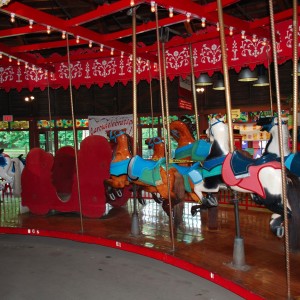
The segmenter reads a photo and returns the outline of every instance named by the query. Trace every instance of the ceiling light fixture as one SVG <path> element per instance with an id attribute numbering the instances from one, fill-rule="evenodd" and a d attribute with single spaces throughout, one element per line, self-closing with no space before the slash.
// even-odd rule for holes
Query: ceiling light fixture
<path id="1" fill-rule="evenodd" d="M 170 7 L 169 10 L 169 16 L 171 19 L 174 15 L 174 11 L 173 7 Z"/>
<path id="2" fill-rule="evenodd" d="M 16 14 L 12 13 L 10 15 L 10 22 L 14 23 L 15 21 L 15 15 Z"/>
<path id="3" fill-rule="evenodd" d="M 32 29 L 33 25 L 33 20 L 31 18 L 29 21 L 29 28 Z"/>
<path id="4" fill-rule="evenodd" d="M 131 0 L 130 2 L 130 6 L 133 7 L 135 4 L 134 0 Z"/>
<path id="5" fill-rule="evenodd" d="M 229 28 L 229 35 L 232 36 L 233 34 L 233 29 L 234 29 L 231 25 Z"/>
<path id="6" fill-rule="evenodd" d="M 186 15 L 186 19 L 187 17 L 186 22 L 190 23 L 188 22 L 190 22 L 191 13 L 187 12 Z"/>
<path id="7" fill-rule="evenodd" d="M 50 34 L 51 32 L 51 28 L 48 24 L 47 29 L 47 33 Z"/>
<path id="8" fill-rule="evenodd" d="M 258 78 L 258 80 L 253 83 L 253 86 L 258 87 L 265 86 L 269 86 L 269 82 L 267 76 L 265 75 L 259 75 Z"/>
<path id="9" fill-rule="evenodd" d="M 217 31 L 220 31 L 219 21 L 218 23 L 217 21 L 216 26 Z"/>
<path id="10" fill-rule="evenodd" d="M 102 43 L 100 46 L 100 52 L 103 52 L 103 47 L 104 47 Z"/>
<path id="11" fill-rule="evenodd" d="M 12 57 L 10 55 L 8 60 L 10 61 L 8 62 L 12 62 Z"/>
<path id="12" fill-rule="evenodd" d="M 212 80 L 208 75 L 207 73 L 204 73 L 200 75 L 199 78 L 196 79 L 196 81 L 195 85 L 198 86 L 208 86 L 213 84 Z"/>
<path id="13" fill-rule="evenodd" d="M 2 53 L 0 51 L 0 59 L 4 58 L 3 57 Z"/>
<path id="14" fill-rule="evenodd" d="M 206 25 L 206 19 L 207 18 L 203 17 L 201 19 L 201 26 L 204 28 Z"/>
<path id="15" fill-rule="evenodd" d="M 114 48 L 111 48 L 110 54 L 113 55 L 114 55 Z"/>
<path id="16" fill-rule="evenodd" d="M 241 38 L 244 39 L 246 38 L 245 34 L 245 30 L 242 30 L 241 33 Z"/>
<path id="17" fill-rule="evenodd" d="M 24 101 L 29 102 L 33 101 L 35 98 L 35 97 L 31 95 L 32 96 L 26 96 L 24 99 Z"/>
<path id="18" fill-rule="evenodd" d="M 257 36 L 258 35 L 254 34 L 253 33 L 252 40 L 254 43 L 258 41 Z"/>
<path id="19" fill-rule="evenodd" d="M 244 68 L 239 74 L 238 81 L 243 82 L 249 82 L 258 80 L 258 78 L 256 70 L 251 71 L 249 68 Z"/>
<path id="20" fill-rule="evenodd" d="M 76 36 L 76 43 L 78 44 L 80 41 L 80 36 Z"/>
<path id="21" fill-rule="evenodd" d="M 66 31 L 62 31 L 62 39 L 66 39 Z"/>
<path id="22" fill-rule="evenodd" d="M 92 41 L 90 39 L 89 44 L 89 48 L 92 48 Z"/>
<path id="23" fill-rule="evenodd" d="M 155 10 L 155 3 L 156 5 L 155 1 L 151 1 L 151 12 L 153 12 L 154 14 Z"/>
<path id="24" fill-rule="evenodd" d="M 123 60 L 124 55 L 124 51 L 121 51 L 121 57 Z"/>
<path id="25" fill-rule="evenodd" d="M 220 77 L 214 82 L 213 89 L 216 90 L 225 90 L 225 87 L 223 77 L 222 79 L 220 74 Z"/>

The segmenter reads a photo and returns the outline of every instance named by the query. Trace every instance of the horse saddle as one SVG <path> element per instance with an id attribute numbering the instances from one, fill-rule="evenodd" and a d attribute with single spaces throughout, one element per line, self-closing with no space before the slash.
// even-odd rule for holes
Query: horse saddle
<path id="1" fill-rule="evenodd" d="M 162 183 L 160 172 L 160 167 L 165 164 L 165 158 L 161 158 L 160 160 L 156 161 L 150 160 L 146 160 L 137 155 L 133 157 L 132 157 L 129 163 L 127 173 L 130 180 L 134 181 L 138 180 L 144 182 L 142 183 L 148 184 L 154 186 L 156 186 Z"/>
<path id="2" fill-rule="evenodd" d="M 214 176 L 221 175 L 222 169 L 222 165 L 224 161 L 226 156 L 224 155 L 222 156 L 221 156 L 209 159 L 204 161 L 203 164 L 203 178 L 206 178 Z"/>
<path id="3" fill-rule="evenodd" d="M 236 178 L 241 178 L 249 176 L 249 167 L 252 166 L 259 166 L 267 163 L 272 161 L 276 161 L 276 154 L 272 154 L 270 153 L 261 157 L 257 159 L 251 158 L 244 155 L 239 151 L 234 151 L 232 154 L 231 160 L 230 162 L 231 168 Z"/>
<path id="4" fill-rule="evenodd" d="M 294 174 L 299 177 L 300 177 L 300 153 L 298 152 L 296 153 L 292 153 L 285 157 L 285 166 Z"/>
<path id="5" fill-rule="evenodd" d="M 195 161 L 204 161 L 209 154 L 210 152 L 211 147 L 211 143 L 208 142 L 202 139 L 199 139 L 201 140 L 197 140 L 193 145 L 192 150 L 192 160 Z"/>
<path id="6" fill-rule="evenodd" d="M 127 170 L 129 162 L 130 162 L 130 158 L 128 158 L 128 159 L 116 162 L 111 162 L 110 167 L 110 175 L 117 176 L 125 175 L 127 174 Z"/>
<path id="7" fill-rule="evenodd" d="M 191 152 L 194 144 L 192 144 L 194 143 L 190 144 L 180 147 L 175 150 L 175 159 L 184 159 L 191 156 Z"/>
<path id="8" fill-rule="evenodd" d="M 202 170 L 201 166 L 199 162 L 195 163 L 190 167 L 186 166 L 181 166 L 176 164 L 172 164 L 171 166 L 177 169 L 179 173 L 183 176 L 184 180 L 185 190 L 188 192 L 192 192 L 191 186 L 189 182 L 190 179 L 191 181 L 194 185 L 200 183 L 203 179 L 202 174 Z"/>
<path id="9" fill-rule="evenodd" d="M 266 167 L 271 167 L 275 169 L 281 169 L 281 164 L 277 161 L 271 159 L 275 157 L 273 155 L 270 157 L 262 160 L 257 160 L 258 162 L 254 163 L 255 159 L 247 158 L 246 159 L 241 153 L 236 154 L 237 150 L 227 155 L 223 164 L 222 171 L 222 177 L 224 182 L 229 186 L 237 186 L 241 188 L 249 191 L 255 193 L 264 199 L 266 197 L 265 192 L 262 186 L 259 178 L 259 174 L 262 169 Z M 240 161 L 244 165 L 240 172 L 237 174 L 243 174 L 243 176 L 236 176 L 233 169 L 233 165 L 235 164 L 235 167 L 238 168 L 236 164 L 239 162 L 236 158 L 240 158 Z M 246 173 L 241 171 L 247 170 Z M 236 157 L 233 155 L 237 155 Z M 244 157 L 245 161 L 243 161 Z"/>

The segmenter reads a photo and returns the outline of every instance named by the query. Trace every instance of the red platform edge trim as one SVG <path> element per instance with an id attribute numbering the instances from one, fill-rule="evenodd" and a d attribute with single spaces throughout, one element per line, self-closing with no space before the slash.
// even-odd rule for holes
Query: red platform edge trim
<path id="1" fill-rule="evenodd" d="M 54 231 L 44 230 L 32 228 L 22 228 L 0 227 L 0 234 L 18 234 L 34 236 L 39 236 L 64 239 L 80 242 L 99 245 L 122 250 L 152 258 L 187 271 L 192 273 L 218 285 L 246 299 L 256 300 L 262 300 L 263 298 L 229 280 L 224 278 L 217 274 L 178 258 L 166 253 L 151 249 L 115 240 L 106 239 L 101 237 L 96 237 L 87 235 L 68 232 Z"/>

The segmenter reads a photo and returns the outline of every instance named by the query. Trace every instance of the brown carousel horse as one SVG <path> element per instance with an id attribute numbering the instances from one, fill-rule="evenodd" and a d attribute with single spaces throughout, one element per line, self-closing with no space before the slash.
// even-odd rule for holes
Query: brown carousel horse
<path id="1" fill-rule="evenodd" d="M 179 166 L 189 166 L 193 167 L 194 165 L 198 175 L 199 180 L 196 182 L 192 182 L 189 179 L 189 184 L 190 188 L 186 188 L 187 193 L 191 199 L 199 204 L 192 207 L 191 212 L 193 216 L 202 208 L 213 207 L 217 206 L 218 204 L 216 197 L 210 193 L 204 196 L 198 188 L 196 193 L 195 190 L 195 186 L 202 181 L 202 170 L 200 165 L 195 165 L 195 161 L 196 162 L 200 162 L 204 161 L 209 154 L 211 146 L 210 143 L 203 139 L 196 141 L 191 130 L 192 126 L 186 122 L 179 120 L 177 120 L 170 123 L 170 135 L 174 138 L 178 145 L 175 151 L 175 159 Z M 194 162 L 193 166 L 190 165 Z"/>
<path id="2" fill-rule="evenodd" d="M 111 195 L 112 191 L 111 188 L 118 189 L 120 193 L 122 189 L 130 184 L 135 184 L 152 193 L 159 193 L 164 201 L 165 204 L 170 195 L 171 202 L 173 207 L 183 201 L 185 194 L 183 176 L 174 168 L 170 168 L 166 171 L 165 157 L 157 161 L 150 160 L 146 160 L 137 155 L 136 156 L 132 156 L 130 136 L 121 130 L 113 130 L 108 132 L 109 139 L 116 141 L 117 145 L 114 152 L 110 168 L 110 178 L 104 181 L 108 195 L 113 197 L 116 195 Z M 164 210 L 168 213 L 168 210 L 163 206 Z"/>

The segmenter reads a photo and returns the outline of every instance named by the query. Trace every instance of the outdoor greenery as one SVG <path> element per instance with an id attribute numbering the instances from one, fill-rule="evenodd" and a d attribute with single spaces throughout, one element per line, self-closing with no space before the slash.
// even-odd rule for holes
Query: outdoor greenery
<path id="1" fill-rule="evenodd" d="M 1 131 L 0 134 L 0 149 L 4 149 L 4 152 L 13 157 L 17 156 L 21 154 L 26 155 L 29 150 L 29 131 Z"/>

